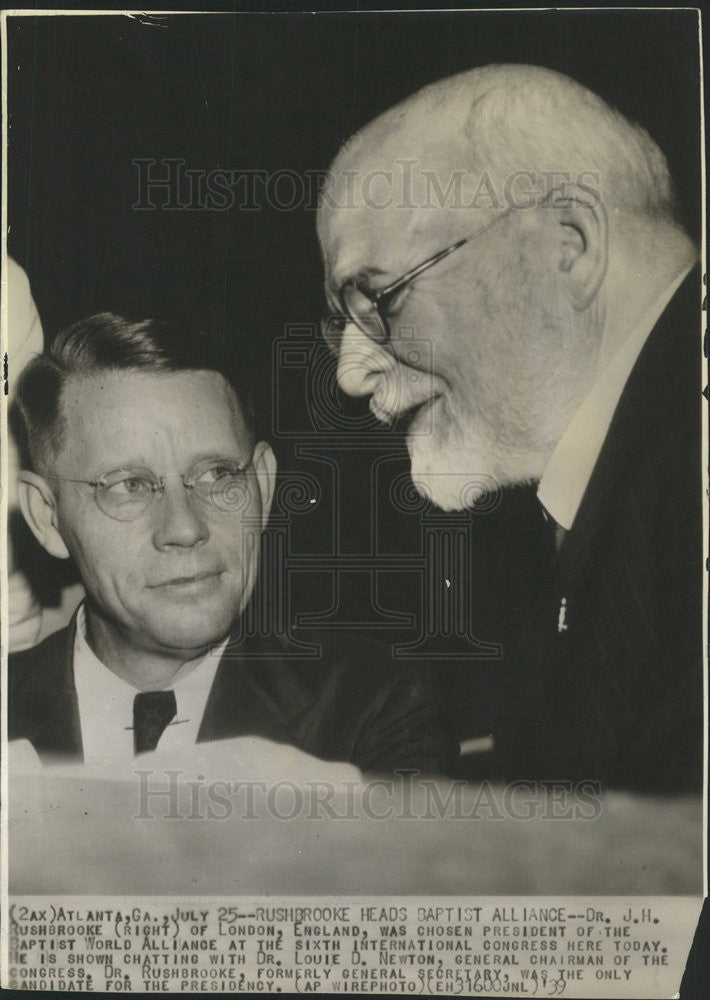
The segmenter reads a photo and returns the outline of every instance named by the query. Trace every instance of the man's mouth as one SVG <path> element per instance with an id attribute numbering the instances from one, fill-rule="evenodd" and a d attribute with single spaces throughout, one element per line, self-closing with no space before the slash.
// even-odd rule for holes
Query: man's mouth
<path id="1" fill-rule="evenodd" d="M 215 585 L 222 572 L 221 570 L 213 570 L 211 571 L 205 571 L 191 575 L 178 576 L 161 582 L 157 584 L 151 585 L 149 589 L 167 589 L 178 592 L 188 592 L 193 591 L 198 592 L 208 589 Z"/>
<path id="2" fill-rule="evenodd" d="M 441 396 L 437 394 L 423 400 L 419 403 L 402 410 L 389 410 L 378 405 L 373 396 L 370 402 L 370 409 L 374 416 L 381 422 L 396 432 L 407 434 L 419 431 L 423 433 L 429 432 L 431 428 L 424 425 L 430 410 Z"/>

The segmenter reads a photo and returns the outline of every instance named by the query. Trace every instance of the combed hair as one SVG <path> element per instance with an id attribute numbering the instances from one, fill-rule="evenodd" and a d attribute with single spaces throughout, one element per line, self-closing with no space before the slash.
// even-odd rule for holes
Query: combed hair
<path id="1" fill-rule="evenodd" d="M 249 388 L 248 367 L 244 361 L 201 331 L 164 320 L 147 319 L 132 321 L 108 311 L 83 319 L 58 334 L 47 351 L 31 360 L 21 374 L 18 389 L 18 400 L 33 469 L 40 473 L 48 468 L 62 445 L 66 423 L 61 410 L 62 389 L 71 377 L 91 377 L 105 372 L 130 371 L 168 374 L 189 371 L 214 371 L 222 375 L 233 389 L 253 445 L 257 436 L 256 418 Z"/>

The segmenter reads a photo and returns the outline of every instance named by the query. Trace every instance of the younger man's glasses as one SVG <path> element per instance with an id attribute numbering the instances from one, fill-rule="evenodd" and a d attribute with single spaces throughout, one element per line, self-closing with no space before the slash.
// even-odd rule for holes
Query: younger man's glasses
<path id="1" fill-rule="evenodd" d="M 162 495 L 166 487 L 166 480 L 144 467 L 118 469 L 105 473 L 97 479 L 89 480 L 52 476 L 45 477 L 63 482 L 82 483 L 93 487 L 95 501 L 104 514 L 118 521 L 135 521 L 146 514 L 157 496 Z M 233 512 L 243 508 L 246 497 L 246 473 L 251 463 L 251 457 L 246 463 L 222 458 L 203 460 L 195 464 L 186 475 L 181 477 L 185 489 L 200 502 L 213 509 L 225 512 Z"/>

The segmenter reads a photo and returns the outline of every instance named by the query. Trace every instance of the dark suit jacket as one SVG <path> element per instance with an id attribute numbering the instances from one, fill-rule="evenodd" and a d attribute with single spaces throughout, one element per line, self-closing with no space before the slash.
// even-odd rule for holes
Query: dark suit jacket
<path id="1" fill-rule="evenodd" d="M 294 746 L 314 756 L 331 761 L 351 762 L 366 772 L 391 772 L 398 768 L 414 768 L 430 773 L 449 769 L 459 750 L 443 719 L 442 704 L 428 667 L 404 668 L 394 666 L 381 646 L 358 635 L 347 639 L 344 633 L 333 640 L 316 637 L 322 653 L 315 659 L 294 659 L 276 637 L 251 639 L 229 645 L 218 667 L 199 731 L 198 741 L 209 741 L 244 735 L 258 736 Z M 73 671 L 75 620 L 66 628 L 54 633 L 38 646 L 9 656 L 9 739 L 28 739 L 44 761 L 57 757 L 82 759 L 81 733 Z"/>
<path id="2" fill-rule="evenodd" d="M 696 268 L 685 280 L 650 335 L 626 385 L 573 526 L 556 557 L 550 530 L 549 557 L 529 584 L 535 597 L 523 618 L 514 654 L 506 665 L 506 695 L 499 703 L 496 736 L 504 775 L 511 779 L 596 779 L 607 785 L 646 791 L 701 790 L 702 711 L 702 593 L 701 370 L 700 279 Z M 561 600 L 566 598 L 566 629 L 558 629 Z"/>

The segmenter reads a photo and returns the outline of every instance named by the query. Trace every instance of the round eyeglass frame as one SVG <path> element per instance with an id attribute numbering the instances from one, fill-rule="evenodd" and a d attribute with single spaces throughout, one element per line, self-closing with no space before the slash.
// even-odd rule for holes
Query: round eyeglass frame
<path id="1" fill-rule="evenodd" d="M 363 286 L 364 279 L 356 277 L 345 281 L 338 294 L 341 313 L 326 313 L 321 322 L 321 328 L 324 339 L 334 353 L 338 353 L 342 333 L 348 320 L 352 322 L 372 341 L 383 346 L 391 340 L 391 331 L 386 311 L 387 305 L 395 295 L 420 275 L 468 243 L 487 232 L 510 214 L 516 206 L 510 206 L 483 227 L 451 244 L 423 261 L 383 288 L 372 292 Z"/>
<path id="2" fill-rule="evenodd" d="M 157 494 L 163 495 L 167 485 L 168 476 L 157 476 L 152 470 L 142 467 L 123 467 L 107 472 L 92 480 L 46 475 L 45 478 L 61 482 L 68 482 L 93 486 L 94 499 L 99 509 L 111 519 L 126 523 L 136 521 L 146 515 L 152 506 Z M 245 474 L 253 462 L 253 452 L 248 460 L 239 462 L 229 459 L 206 459 L 196 463 L 186 475 L 177 474 L 188 494 L 195 497 L 213 509 L 227 513 L 235 512 L 243 507 Z M 144 480 L 150 491 L 142 498 L 116 505 L 107 498 L 107 490 L 133 478 Z M 194 480 L 200 470 L 204 475 L 208 470 L 232 465 L 233 471 L 224 480 L 217 480 L 205 490 Z M 120 474 L 126 474 L 108 485 L 106 481 Z"/>

